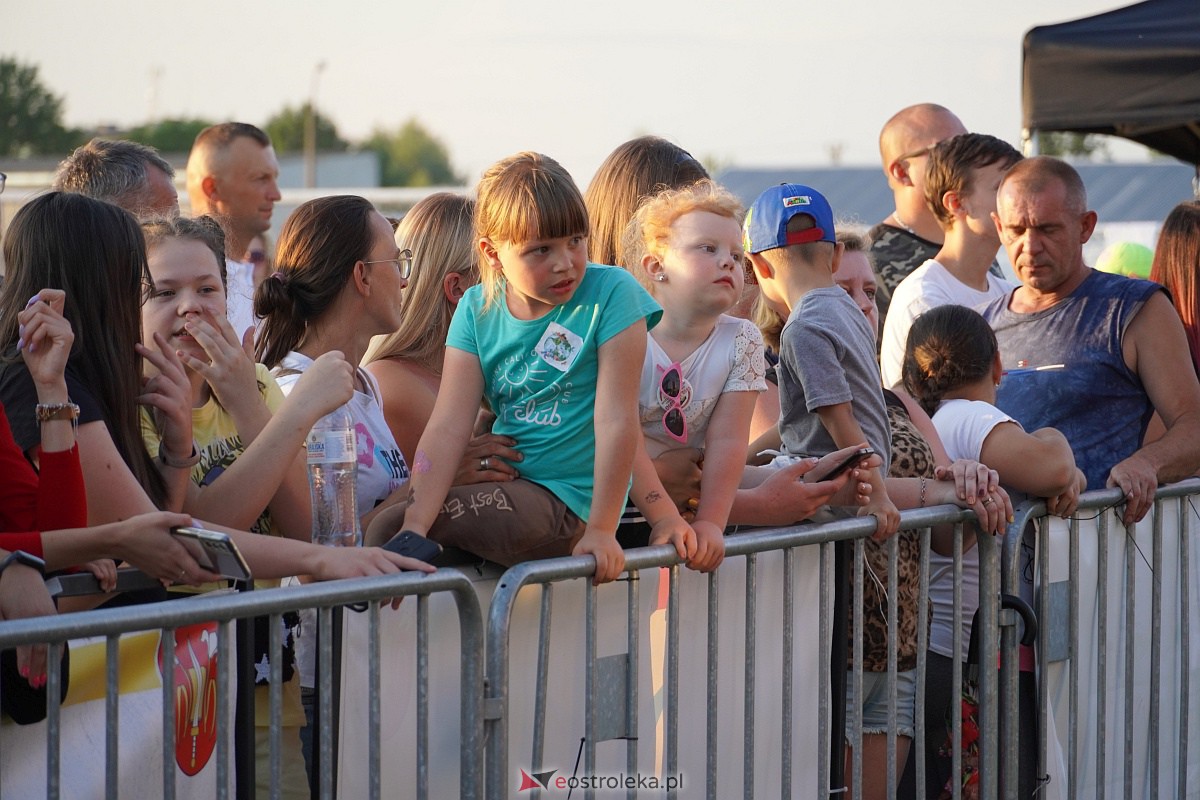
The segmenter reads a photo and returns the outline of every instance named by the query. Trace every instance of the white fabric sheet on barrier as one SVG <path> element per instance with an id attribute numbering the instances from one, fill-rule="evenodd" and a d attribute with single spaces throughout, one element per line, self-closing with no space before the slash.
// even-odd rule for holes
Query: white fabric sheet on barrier
<path id="1" fill-rule="evenodd" d="M 1079 724 L 1076 741 L 1078 797 L 1096 797 L 1102 788 L 1108 797 L 1124 796 L 1125 770 L 1131 770 L 1133 797 L 1151 797 L 1151 762 L 1156 752 L 1159 768 L 1159 797 L 1176 797 L 1177 776 L 1185 761 L 1188 778 L 1187 798 L 1200 798 L 1200 738 L 1194 734 L 1200 715 L 1200 644 L 1193 635 L 1189 656 L 1190 734 L 1187 753 L 1180 752 L 1179 727 L 1182 629 L 1181 612 L 1183 596 L 1179 554 L 1179 501 L 1172 499 L 1163 502 L 1162 574 L 1156 577 L 1161 589 L 1161 650 L 1159 722 L 1157 730 L 1151 726 L 1151 666 L 1153 530 L 1150 516 L 1137 525 L 1131 538 L 1118 518 L 1109 513 L 1109 534 L 1103 543 L 1099 534 L 1099 519 L 1081 521 L 1079 537 L 1080 643 L 1075 655 L 1079 662 Z M 1051 755 L 1059 746 L 1065 754 L 1069 745 L 1069 660 L 1050 664 L 1045 677 L 1058 742 L 1051 740 Z M 1050 583 L 1069 581 L 1069 527 L 1065 520 L 1050 518 Z M 1184 502 L 1193 535 L 1190 548 L 1189 605 L 1192 630 L 1200 623 L 1200 571 L 1197 567 L 1194 533 L 1200 530 L 1200 521 L 1193 503 Z M 1107 547 L 1107 636 L 1097 628 L 1101 595 L 1098 556 L 1100 546 Z M 1051 772 L 1050 796 L 1068 797 L 1069 776 L 1061 763 Z M 1133 651 L 1132 720 L 1125 719 L 1127 655 Z M 1101 777 L 1097 751 L 1100 732 L 1106 736 L 1104 773 Z M 1098 655 L 1102 650 L 1106 657 L 1105 686 L 1099 686 Z M 1131 629 L 1126 627 L 1126 613 L 1132 602 L 1134 623 Z M 1128 581 L 1127 555 L 1133 560 L 1132 590 Z M 1098 698 L 1103 693 L 1106 717 L 1100 719 Z M 1131 748 L 1126 748 L 1125 729 L 1132 724 Z"/>
<path id="2" fill-rule="evenodd" d="M 745 774 L 742 755 L 747 733 L 745 706 L 745 559 L 729 558 L 719 573 L 718 743 L 717 796 L 740 796 L 751 779 L 759 796 L 779 796 L 782 754 L 783 553 L 758 554 L 756 580 L 757 626 L 752 775 Z M 510 629 L 509 746 L 512 797 L 521 797 L 522 772 L 544 776 L 544 797 L 567 797 L 567 789 L 555 786 L 558 779 L 583 776 L 580 744 L 585 735 L 585 582 L 576 580 L 554 585 L 544 754 L 540 763 L 532 763 L 532 741 L 541 586 L 527 586 L 518 596 Z M 381 779 L 384 796 L 410 795 L 415 784 L 416 647 L 415 600 L 409 599 L 396 611 L 381 611 L 383 753 Z M 819 547 L 811 546 L 795 550 L 794 595 L 795 617 L 791 764 L 795 796 L 816 796 L 818 762 L 826 756 L 818 751 L 819 686 Z M 679 771 L 684 782 L 682 797 L 702 794 L 706 775 L 707 677 L 707 577 L 681 568 L 680 600 Z M 655 776 L 665 783 L 665 713 L 667 570 L 651 569 L 640 573 L 638 677 L 638 768 L 641 777 Z M 450 595 L 430 597 L 430 796 L 456 797 L 459 756 L 459 665 L 457 617 Z M 343 687 L 339 788 L 341 797 L 365 796 L 367 783 L 366 618 L 352 613 L 345 625 Z M 597 656 L 626 653 L 627 584 L 623 580 L 598 588 Z M 605 780 L 628 775 L 625 740 L 598 743 L 595 776 Z M 486 610 L 498 576 L 494 572 L 475 581 L 481 603 Z M 622 699 L 600 696 L 597 702 L 609 705 Z"/>
<path id="3" fill-rule="evenodd" d="M 218 650 L 216 623 L 202 623 L 176 629 L 173 647 L 162 648 L 160 631 L 125 634 L 119 640 L 119 797 L 157 797 L 162 795 L 162 669 L 174 670 L 176 736 L 173 745 L 177 798 L 212 798 L 216 793 L 216 734 L 218 723 L 216 671 L 218 660 L 227 656 Z M 63 798 L 102 798 L 105 794 L 105 739 L 106 639 L 96 638 L 70 642 L 70 688 L 61 710 L 60 787 Z M 21 726 L 7 720 L 0 727 L 0 797 L 44 797 L 47 789 L 47 722 Z M 224 725 L 232 732 L 234 681 Z"/>

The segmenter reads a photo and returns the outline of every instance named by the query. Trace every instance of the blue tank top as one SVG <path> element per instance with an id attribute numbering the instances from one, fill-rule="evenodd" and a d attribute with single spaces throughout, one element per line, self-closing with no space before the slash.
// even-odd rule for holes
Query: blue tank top
<path id="1" fill-rule="evenodd" d="M 1054 427 L 1069 440 L 1078 466 L 1086 476 L 1088 489 L 1104 488 L 1110 469 L 1139 449 L 1153 409 L 1140 378 L 1125 365 L 1121 345 L 1126 329 L 1148 298 L 1162 287 L 1156 283 L 1093 271 L 1069 297 L 1050 308 L 1034 313 L 1015 313 L 1008 308 L 1013 293 L 984 305 L 980 311 L 996 333 L 1004 370 L 1063 364 L 1063 370 L 1006 374 L 999 387 L 996 405 L 1030 432 L 1043 427 Z"/>

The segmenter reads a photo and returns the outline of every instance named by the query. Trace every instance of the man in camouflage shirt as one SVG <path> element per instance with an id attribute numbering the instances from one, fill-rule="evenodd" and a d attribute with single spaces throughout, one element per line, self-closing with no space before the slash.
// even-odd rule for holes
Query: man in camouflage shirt
<path id="1" fill-rule="evenodd" d="M 876 296 L 881 325 L 885 322 L 892 292 L 902 280 L 925 261 L 935 256 L 943 245 L 943 235 L 937 220 L 925 203 L 924 180 L 929 149 L 938 142 L 967 131 L 958 117 L 941 105 L 922 103 L 902 109 L 886 122 L 879 137 L 882 165 L 895 199 L 895 210 L 869 231 L 878 287 Z"/>

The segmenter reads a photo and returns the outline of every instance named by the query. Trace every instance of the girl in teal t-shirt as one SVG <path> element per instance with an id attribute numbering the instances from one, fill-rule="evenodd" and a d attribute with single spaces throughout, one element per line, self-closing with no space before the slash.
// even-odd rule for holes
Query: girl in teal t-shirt
<path id="1" fill-rule="evenodd" d="M 485 173 L 477 191 L 475 225 L 482 283 L 465 293 L 451 324 L 438 400 L 413 459 L 410 500 L 405 508 L 381 518 L 368 535 L 383 537 L 401 527 L 507 565 L 532 558 L 588 554 L 596 557 L 596 583 L 612 580 L 621 573 L 625 559 L 614 535 L 629 490 L 633 459 L 640 436 L 637 409 L 638 376 L 646 348 L 646 333 L 662 313 L 651 297 L 623 270 L 586 263 L 588 214 L 576 185 L 560 164 L 537 153 L 521 153 L 498 162 Z M 496 416 L 493 432 L 514 438 L 523 455 L 517 481 L 450 487 L 474 425 L 481 400 L 486 398 Z M 649 509 L 656 520 L 673 515 L 678 526 L 687 526 L 667 497 Z"/>

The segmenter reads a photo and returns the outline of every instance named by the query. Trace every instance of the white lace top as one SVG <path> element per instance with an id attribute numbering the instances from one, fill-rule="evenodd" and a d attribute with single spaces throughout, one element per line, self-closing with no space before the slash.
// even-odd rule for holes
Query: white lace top
<path id="1" fill-rule="evenodd" d="M 660 390 L 663 376 L 673 362 L 650 334 L 648 340 L 639 393 L 639 413 L 649 455 L 653 458 L 666 450 L 685 446 L 702 448 L 709 420 L 720 396 L 726 392 L 752 391 L 759 392 L 766 390 L 764 347 L 760 332 L 754 324 L 745 319 L 722 315 L 707 339 L 681 363 L 683 382 L 678 399 L 687 423 L 687 445 L 668 435 L 663 423 L 664 414 L 674 406 L 672 399 Z"/>

